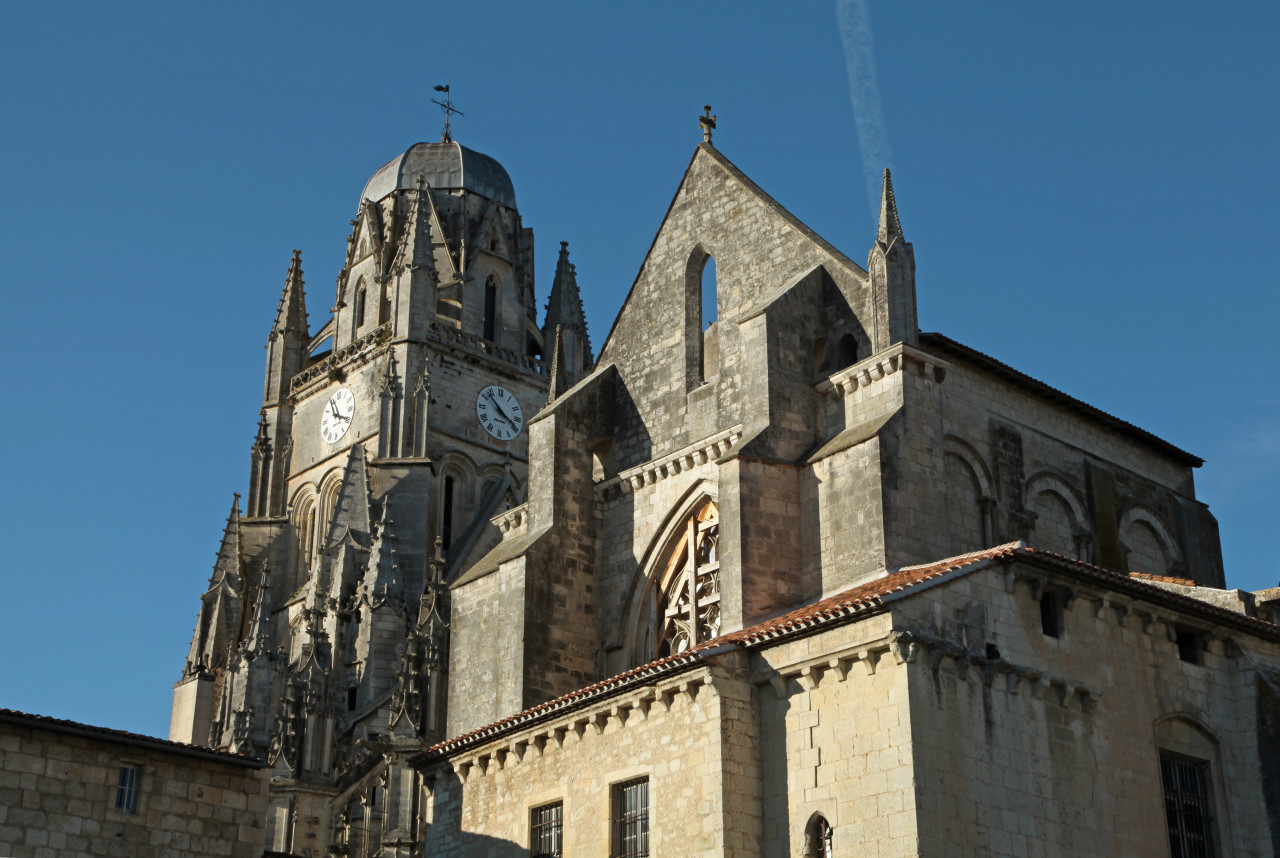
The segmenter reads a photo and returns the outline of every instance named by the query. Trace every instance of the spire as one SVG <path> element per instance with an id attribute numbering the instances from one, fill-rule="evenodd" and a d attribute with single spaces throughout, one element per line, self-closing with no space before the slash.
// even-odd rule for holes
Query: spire
<path id="1" fill-rule="evenodd" d="M 284 288 L 278 306 L 277 315 L 272 330 L 274 334 L 299 333 L 304 340 L 308 334 L 308 324 L 305 306 L 305 293 L 300 250 L 295 249 L 287 275 Z"/>
<path id="2" fill-rule="evenodd" d="M 235 493 L 210 581 L 210 591 L 221 585 L 226 585 L 235 593 L 239 593 L 241 580 L 240 575 L 240 533 L 239 524 L 241 513 L 239 508 L 240 494 Z"/>
<path id="3" fill-rule="evenodd" d="M 886 246 L 892 243 L 892 239 L 904 237 L 902 231 L 895 200 L 889 168 L 885 168 L 883 178 L 882 192 L 877 239 Z"/>
<path id="4" fill-rule="evenodd" d="M 291 380 L 302 369 L 306 359 L 309 337 L 300 251 L 295 249 L 266 346 L 268 352 L 263 404 L 275 405 L 287 397 Z"/>
<path id="5" fill-rule="evenodd" d="M 366 578 L 366 586 L 372 608 L 388 603 L 398 612 L 404 609 L 404 595 L 394 546 L 396 539 L 393 532 L 394 522 L 390 516 L 391 496 L 383 498 L 381 512 L 370 551 L 369 567 Z"/>
<path id="6" fill-rule="evenodd" d="M 564 357 L 562 348 L 563 334 L 563 325 L 557 325 L 555 329 L 553 349 L 550 361 L 550 374 L 548 396 L 546 403 L 549 406 L 563 393 L 567 386 L 566 381 L 566 371 L 564 365 Z"/>
<path id="7" fill-rule="evenodd" d="M 562 241 L 561 248 L 543 327 L 543 343 L 550 342 L 554 335 L 560 343 L 561 355 L 559 361 L 568 374 L 560 380 L 567 388 L 583 375 L 593 362 L 588 331 L 580 293 L 576 280 L 576 268 L 569 260 L 568 242 Z M 562 327 L 564 332 L 556 333 Z"/>
<path id="8" fill-rule="evenodd" d="M 271 644 L 269 623 L 270 605 L 270 585 L 268 564 L 264 561 L 261 573 L 261 582 L 251 618 L 248 631 L 241 646 L 245 651 L 253 653 L 260 653 L 265 651 Z"/>

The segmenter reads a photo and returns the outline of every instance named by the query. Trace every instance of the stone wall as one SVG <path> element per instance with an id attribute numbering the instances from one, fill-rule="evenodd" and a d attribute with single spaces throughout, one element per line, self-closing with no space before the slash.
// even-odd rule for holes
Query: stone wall
<path id="1" fill-rule="evenodd" d="M 425 853 L 433 856 L 528 855 L 531 810 L 555 802 L 562 802 L 565 855 L 607 855 L 610 847 L 613 785 L 639 778 L 649 781 L 649 855 L 760 856 L 759 771 L 754 749 L 757 736 L 750 689 L 741 672 L 742 661 L 731 658 L 723 666 L 699 668 L 649 686 L 629 689 L 623 695 L 507 735 L 498 742 L 478 746 L 424 771 Z"/>
<path id="2" fill-rule="evenodd" d="M 266 845 L 267 776 L 260 763 L 228 757 L 219 761 L 212 752 L 190 752 L 142 737 L 132 737 L 127 743 L 95 728 L 67 730 L 65 724 L 6 713 L 0 720 L 0 853 L 15 858 L 53 858 L 65 855 L 103 855 L 127 858 L 204 858 L 211 855 L 258 858 Z M 123 812 L 116 807 L 121 766 L 137 767 L 138 789 L 135 812 Z"/>
<path id="3" fill-rule="evenodd" d="M 1092 589 L 1024 567 L 976 572 L 895 607 L 895 626 L 916 636 L 909 673 L 910 728 L 916 767 L 921 853 L 933 856 L 1048 856 L 1069 854 L 1167 856 L 1159 751 L 1208 761 L 1219 855 L 1258 855 L 1274 853 L 1263 785 L 1275 780 L 1280 762 L 1268 748 L 1259 703 L 1280 656 L 1276 645 L 1219 628 L 1192 613 L 1186 615 L 1125 594 Z M 1060 600 L 1061 628 L 1057 637 L 1044 632 L 1039 598 L 1046 593 Z M 1195 634 L 1196 660 L 1180 658 L 1179 634 Z"/>

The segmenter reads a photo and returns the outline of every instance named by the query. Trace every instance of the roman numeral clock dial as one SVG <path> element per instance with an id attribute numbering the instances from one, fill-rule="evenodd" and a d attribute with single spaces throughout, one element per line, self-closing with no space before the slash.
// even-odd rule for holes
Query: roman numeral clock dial
<path id="1" fill-rule="evenodd" d="M 521 408 L 514 395 L 500 386 L 491 385 L 482 389 L 477 398 L 476 406 L 477 416 L 483 428 L 493 437 L 503 441 L 509 441 L 520 433 L 524 421 Z"/>
<path id="2" fill-rule="evenodd" d="M 351 424 L 355 408 L 355 397 L 349 389 L 343 388 L 334 393 L 325 405 L 321 416 L 320 427 L 322 438 L 327 444 L 334 444 L 344 436 Z"/>

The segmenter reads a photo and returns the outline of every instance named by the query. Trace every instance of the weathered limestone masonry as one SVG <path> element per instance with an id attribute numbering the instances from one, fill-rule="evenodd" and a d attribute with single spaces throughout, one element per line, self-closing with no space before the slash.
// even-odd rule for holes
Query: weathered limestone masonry
<path id="1" fill-rule="evenodd" d="M 0 710 L 0 854 L 17 858 L 49 858 L 66 855 L 106 855 L 133 858 L 202 858 L 213 855 L 259 858 L 264 850 L 268 786 L 262 761 L 66 721 Z"/>
<path id="2" fill-rule="evenodd" d="M 755 747 L 758 737 L 743 657 L 728 653 L 724 658 L 676 657 L 641 674 L 623 678 L 598 702 L 543 706 L 522 715 L 520 725 L 490 742 L 482 735 L 451 742 L 448 765 L 426 766 L 424 818 L 426 855 L 506 854 L 513 846 L 530 853 L 528 820 L 531 808 L 555 800 L 564 804 L 564 854 L 604 854 L 611 839 L 610 785 L 643 776 L 649 778 L 649 850 L 654 854 L 708 855 L 754 854 L 760 839 L 758 762 Z M 421 759 L 441 758 L 438 748 Z"/>
<path id="3" fill-rule="evenodd" d="M 647 782 L 649 854 L 752 856 L 778 855 L 961 856 L 1169 855 L 1162 824 L 1170 788 L 1160 773 L 1166 759 L 1192 761 L 1207 771 L 1210 855 L 1271 855 L 1280 833 L 1280 801 L 1271 786 L 1280 775 L 1275 708 L 1280 678 L 1280 629 L 1253 616 L 1257 606 L 1223 591 L 1125 576 L 1016 543 L 890 574 L 765 623 L 724 636 L 439 744 L 411 761 L 423 774 L 423 830 L 427 856 L 532 854 L 532 820 L 538 808 L 559 808 L 558 838 L 564 854 L 619 855 L 617 788 L 636 779 Z"/>
<path id="4" fill-rule="evenodd" d="M 538 834 L 595 854 L 821 855 L 828 841 L 874 855 L 1057 854 L 1055 843 L 1077 843 L 1076 854 L 1154 854 L 1156 839 L 1134 833 L 1160 815 L 1162 764 L 1214 785 L 1214 841 L 1245 855 L 1270 835 L 1229 832 L 1225 826 L 1280 824 L 1280 739 L 1272 685 L 1275 595 L 1226 592 L 1216 523 L 1194 492 L 1195 456 L 940 334 L 918 331 L 916 266 L 886 169 L 877 229 L 863 268 L 788 213 L 712 145 L 709 108 L 697 146 L 611 330 L 594 358 L 573 263 L 562 242 L 542 324 L 537 325 L 532 231 L 521 222 L 510 177 L 497 161 L 449 140 L 414 145 L 374 173 L 362 193 L 328 318 L 309 324 L 300 254 L 294 253 L 272 327 L 248 492 L 233 503 L 174 701 L 171 737 L 266 757 L 272 766 L 267 846 L 292 856 L 513 854 L 531 845 L 533 810 L 547 815 Z M 1093 820 L 1084 802 L 1092 783 L 1118 813 Z"/>
<path id="5" fill-rule="evenodd" d="M 171 737 L 268 757 L 272 765 L 271 849 L 306 857 L 354 847 L 406 856 L 414 847 L 415 776 L 402 765 L 408 755 L 446 736 L 450 609 L 448 587 L 502 539 L 498 521 L 525 507 L 528 476 L 528 421 L 547 400 L 548 390 L 572 387 L 594 364 L 574 267 L 563 243 L 543 327 L 535 320 L 533 232 L 522 224 L 510 178 L 498 162 L 448 139 L 414 145 L 374 173 L 361 195 L 331 308 L 319 327 L 308 321 L 301 257 L 295 250 L 268 339 L 264 392 L 244 509 L 235 498 L 181 679 L 175 686 Z M 507 712 L 549 695 L 531 664 Z M 567 675 L 577 685 L 595 679 L 594 646 Z M 539 580 L 527 596 L 531 614 L 559 598 Z M 555 634 L 546 634 L 544 651 L 563 652 Z M 544 343 L 555 353 L 549 365 L 542 363 Z"/>

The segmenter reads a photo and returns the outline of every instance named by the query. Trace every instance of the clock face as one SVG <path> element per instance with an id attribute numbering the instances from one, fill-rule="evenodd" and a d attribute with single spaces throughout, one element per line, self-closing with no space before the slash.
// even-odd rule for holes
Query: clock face
<path id="1" fill-rule="evenodd" d="M 355 405 L 354 395 L 349 389 L 343 388 L 334 393 L 325 405 L 322 413 L 320 427 L 322 436 L 325 442 L 333 444 L 342 438 L 350 426 L 354 415 Z"/>
<path id="2" fill-rule="evenodd" d="M 520 433 L 524 421 L 521 407 L 513 394 L 499 386 L 491 385 L 481 390 L 477 398 L 476 409 L 480 423 L 491 436 L 504 441 L 511 440 Z"/>

